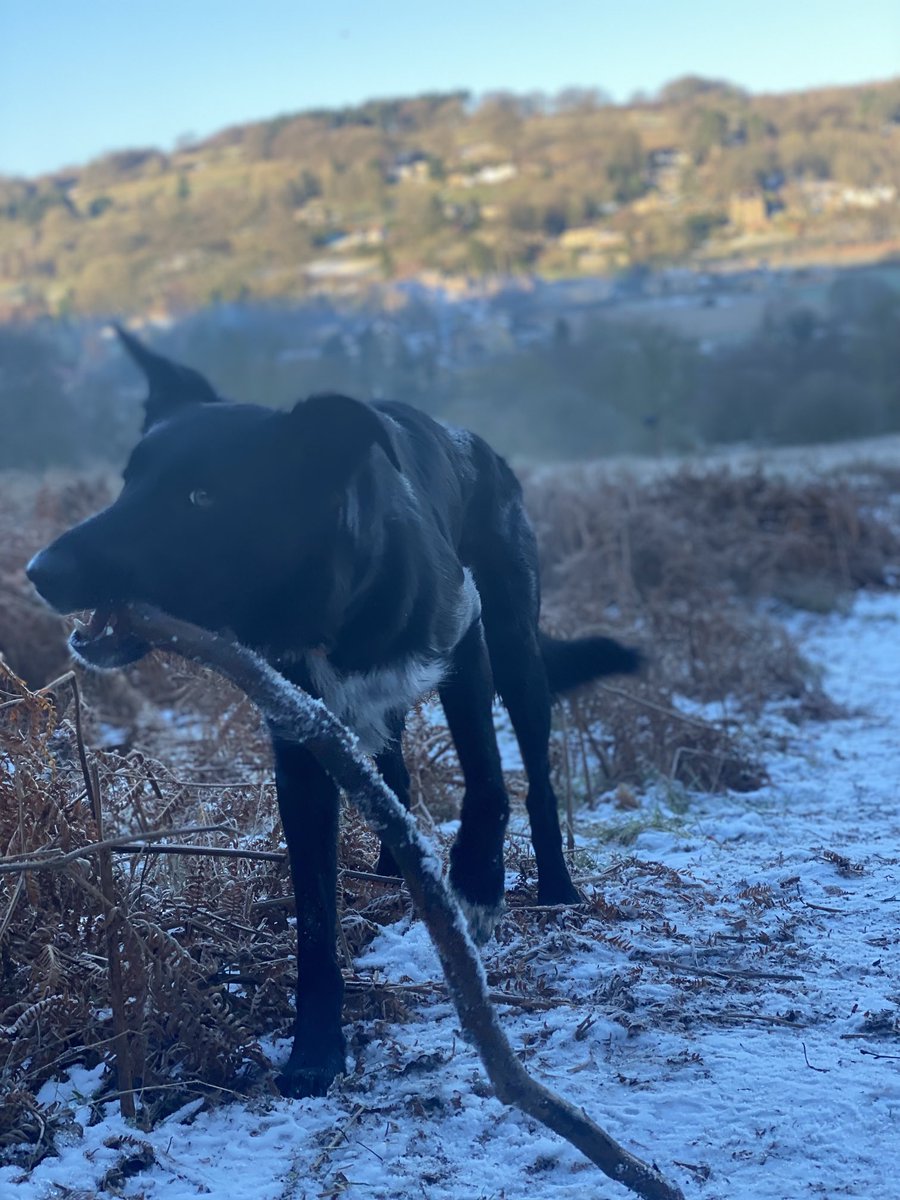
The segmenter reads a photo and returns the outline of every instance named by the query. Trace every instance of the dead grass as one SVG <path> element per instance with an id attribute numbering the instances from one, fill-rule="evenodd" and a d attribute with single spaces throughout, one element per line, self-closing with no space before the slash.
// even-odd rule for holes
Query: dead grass
<path id="1" fill-rule="evenodd" d="M 744 718 L 775 701 L 799 719 L 828 716 L 830 702 L 770 610 L 774 602 L 830 608 L 861 586 L 879 586 L 898 567 L 898 541 L 886 517 L 895 480 L 870 472 L 855 482 L 785 484 L 754 474 L 683 474 L 643 485 L 576 475 L 531 481 L 528 495 L 541 538 L 548 622 L 569 634 L 601 628 L 645 648 L 649 665 L 641 678 L 586 690 L 559 710 L 554 751 L 560 794 L 579 806 L 612 789 L 626 828 L 635 788 L 650 777 L 668 782 L 674 803 L 692 790 L 753 789 L 765 779 L 765 766 L 742 732 Z M 143 1123 L 151 1124 L 195 1093 L 207 1096 L 271 1088 L 271 1069 L 259 1039 L 289 1033 L 294 972 L 289 880 L 283 863 L 267 738 L 248 702 L 218 679 L 161 656 L 117 675 L 81 677 L 88 758 L 109 834 L 215 826 L 215 831 L 176 839 L 257 855 L 227 858 L 165 853 L 116 853 L 113 873 L 128 1042 Z M 53 534 L 107 501 L 114 486 L 106 477 L 35 480 L 8 475 L 0 479 L 0 853 L 5 861 L 69 853 L 98 840 L 74 724 L 74 700 L 69 683 L 42 695 L 34 690 L 67 670 L 65 624 L 34 600 L 21 568 Z M 110 971 L 99 855 L 77 855 L 62 869 L 0 874 L 0 1152 L 28 1166 L 53 1148 L 56 1118 L 35 1101 L 40 1084 L 73 1063 L 111 1063 Z M 403 889 L 365 878 L 378 854 L 374 838 L 348 813 L 342 836 L 342 936 L 350 1017 L 402 1021 L 409 996 L 356 979 L 351 961 L 379 930 L 409 909 Z M 416 809 L 426 827 L 455 814 L 462 785 L 447 731 L 420 713 L 411 719 L 407 745 Z M 580 917 L 533 913 L 533 869 L 527 840 L 518 839 L 510 851 L 521 880 L 510 901 L 522 910 L 506 928 L 507 941 L 527 943 L 528 922 L 559 923 L 561 952 L 587 922 L 591 939 L 614 943 L 625 891 L 598 893 Z M 545 977 L 524 951 L 495 987 L 552 1003 Z M 525 781 L 510 777 L 514 801 L 521 801 Z M 621 995 L 606 1000 L 622 1006 L 630 985 L 623 975 Z"/>
<path id="2" fill-rule="evenodd" d="M 242 741 L 237 732 L 240 715 L 228 707 L 210 724 L 198 771 L 182 772 L 177 758 L 165 764 L 144 751 L 91 751 L 89 758 L 102 801 L 106 831 L 128 831 L 136 842 L 149 831 L 173 829 L 166 841 L 241 850 L 247 857 L 211 857 L 134 852 L 116 854 L 115 901 L 122 923 L 117 955 L 122 973 L 131 1063 L 145 1122 L 151 1123 L 193 1094 L 271 1088 L 270 1065 L 259 1047 L 259 1036 L 289 1034 L 295 965 L 289 904 L 276 903 L 291 891 L 281 851 L 274 791 L 261 758 L 251 763 L 257 730 L 246 724 L 242 762 L 227 762 L 227 744 Z M 60 870 L 36 869 L 0 875 L 0 1074 L 9 1088 L 0 1116 L 0 1149 L 38 1140 L 46 1151 L 53 1139 L 34 1117 L 34 1096 L 43 1081 L 76 1061 L 92 1065 L 109 1057 L 113 1031 L 99 854 L 84 852 Z M 97 842 L 97 830 L 79 759 L 73 707 L 27 690 L 4 666 L 0 671 L 0 788 L 0 844 L 4 863 L 40 863 Z M 346 969 L 383 923 L 397 919 L 408 907 L 399 887 L 353 876 L 370 869 L 378 851 L 375 838 L 349 813 L 342 830 L 344 964 Z M 373 1015 L 364 995 L 355 995 L 350 1013 Z M 175 835 L 186 826 L 213 830 L 201 836 Z M 110 1075 L 107 1091 L 115 1094 L 118 1081 Z"/>
<path id="3" fill-rule="evenodd" d="M 649 661 L 640 679 L 595 689 L 572 702 L 573 724 L 592 749 L 606 785 L 658 775 L 701 789 L 757 787 L 765 773 L 740 734 L 742 722 L 775 701 L 795 720 L 831 717 L 835 709 L 774 613 L 780 606 L 827 612 L 846 604 L 858 588 L 884 586 L 898 574 L 900 540 L 887 514 L 895 482 L 888 472 L 875 469 L 830 480 L 772 478 L 759 471 L 682 471 L 645 483 L 576 468 L 548 479 L 546 472 L 537 473 L 526 489 L 542 549 L 546 618 L 556 629 L 572 634 L 601 629 L 643 647 Z"/>
<path id="4" fill-rule="evenodd" d="M 91 514 L 110 501 L 115 491 L 115 482 L 107 472 L 82 477 L 73 473 L 51 473 L 44 478 L 17 472 L 1 472 L 0 477 L 0 601 L 2 608 L 0 619 L 0 653 L 16 673 L 36 687 L 44 684 L 67 668 L 68 660 L 65 644 L 68 626 L 39 601 L 23 572 L 23 567 L 37 550 L 64 529 Z"/>

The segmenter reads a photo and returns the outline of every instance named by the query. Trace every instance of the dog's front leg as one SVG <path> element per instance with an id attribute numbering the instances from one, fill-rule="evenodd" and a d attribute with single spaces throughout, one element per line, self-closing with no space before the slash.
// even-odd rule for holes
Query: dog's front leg
<path id="1" fill-rule="evenodd" d="M 275 738 L 273 742 L 278 802 L 288 852 L 296 904 L 298 972 L 294 1044 L 277 1084 L 285 1096 L 323 1095 L 337 1074 L 344 1072 L 346 1047 L 340 1023 L 344 988 L 335 948 L 338 821 L 339 803 L 337 787 L 316 760 L 304 747 Z"/>
<path id="2" fill-rule="evenodd" d="M 385 783 L 394 793 L 406 809 L 410 809 L 410 777 L 404 760 L 402 740 L 405 726 L 405 713 L 393 713 L 389 720 L 389 739 L 386 745 L 375 758 L 375 764 Z M 377 874 L 400 877 L 401 872 L 389 848 L 382 841 L 376 869 Z"/>
<path id="3" fill-rule="evenodd" d="M 440 696 L 461 765 L 465 783 L 460 827 L 450 854 L 450 880 L 467 916 L 471 933 L 479 943 L 489 937 L 501 913 L 504 890 L 503 844 L 509 806 L 492 717 L 493 680 L 481 622 L 477 619 L 454 650 L 451 672 L 440 688 Z"/>

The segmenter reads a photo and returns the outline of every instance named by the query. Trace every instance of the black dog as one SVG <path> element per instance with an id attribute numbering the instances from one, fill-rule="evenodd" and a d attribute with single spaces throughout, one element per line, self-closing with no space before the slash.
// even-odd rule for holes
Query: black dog
<path id="1" fill-rule="evenodd" d="M 604 637 L 561 642 L 540 633 L 537 552 L 518 482 L 504 461 L 478 436 L 441 425 L 401 403 L 366 404 L 338 395 L 316 395 L 286 412 L 222 401 L 201 374 L 159 356 L 121 329 L 120 338 L 149 381 L 144 434 L 125 469 L 123 491 L 110 507 L 64 534 L 31 561 L 27 574 L 43 597 L 60 612 L 95 608 L 90 624 L 72 635 L 71 647 L 88 665 L 110 669 L 137 660 L 148 650 L 133 634 L 116 630 L 116 611 L 139 601 L 232 637 L 263 654 L 284 676 L 321 698 L 356 733 L 388 784 L 408 806 L 409 781 L 400 746 L 406 712 L 420 697 L 437 688 L 466 778 L 460 829 L 450 855 L 450 879 L 479 938 L 487 936 L 500 910 L 504 890 L 503 841 L 509 808 L 490 711 L 495 688 L 508 708 L 529 777 L 528 807 L 542 904 L 571 903 L 579 899 L 567 872 L 548 762 L 551 695 L 603 674 L 636 670 L 638 654 Z M 278 799 L 296 895 L 298 974 L 295 1038 L 280 1084 L 287 1095 L 319 1094 L 344 1068 L 345 1045 L 341 1029 L 342 979 L 335 954 L 338 794 L 332 781 L 306 750 L 273 738 Z M 389 853 L 382 847 L 378 871 L 396 873 Z"/>

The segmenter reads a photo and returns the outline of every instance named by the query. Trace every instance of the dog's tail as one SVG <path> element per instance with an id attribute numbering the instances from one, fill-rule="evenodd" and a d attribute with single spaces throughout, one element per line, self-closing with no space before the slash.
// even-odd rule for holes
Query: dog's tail
<path id="1" fill-rule="evenodd" d="M 555 695 L 571 690 L 602 676 L 612 674 L 631 674 L 639 670 L 643 662 L 641 653 L 610 638 L 598 636 L 566 640 L 556 639 L 540 631 L 539 636 L 541 652 L 551 692 Z"/>

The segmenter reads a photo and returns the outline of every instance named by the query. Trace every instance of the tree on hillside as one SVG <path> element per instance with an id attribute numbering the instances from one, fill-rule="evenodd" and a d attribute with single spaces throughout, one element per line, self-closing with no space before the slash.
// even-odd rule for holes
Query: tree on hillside
<path id="1" fill-rule="evenodd" d="M 704 106 L 691 111 L 685 124 L 685 133 L 686 147 L 695 163 L 700 164 L 706 162 L 713 150 L 724 145 L 727 138 L 729 123 L 727 115 L 720 109 Z"/>
<path id="2" fill-rule="evenodd" d="M 613 198 L 619 203 L 626 203 L 640 195 L 646 190 L 646 158 L 640 138 L 633 130 L 624 129 L 609 142 L 606 164 L 606 173 L 611 189 Z"/>
<path id="3" fill-rule="evenodd" d="M 169 158 L 155 147 L 116 151 L 95 159 L 87 165 L 82 173 L 80 182 L 87 187 L 102 187 L 141 177 L 154 177 L 163 174 L 169 167 Z"/>
<path id="4" fill-rule="evenodd" d="M 523 117 L 518 97 L 514 93 L 498 91 L 485 95 L 477 111 L 477 123 L 487 140 L 511 155 L 516 154 L 523 123 Z"/>
<path id="5" fill-rule="evenodd" d="M 658 100 L 664 104 L 680 104 L 695 100 L 700 97 L 709 98 L 714 96 L 736 98 L 744 98 L 747 94 L 745 90 L 727 81 L 708 78 L 697 75 L 688 74 L 671 81 L 659 89 Z"/>
<path id="6" fill-rule="evenodd" d="M 566 113 L 591 114 L 602 108 L 609 106 L 612 102 L 611 96 L 601 88 L 576 87 L 567 87 L 557 92 L 552 101 L 555 112 Z"/>

